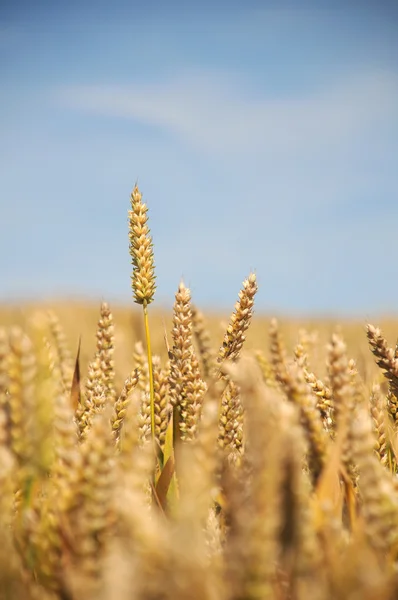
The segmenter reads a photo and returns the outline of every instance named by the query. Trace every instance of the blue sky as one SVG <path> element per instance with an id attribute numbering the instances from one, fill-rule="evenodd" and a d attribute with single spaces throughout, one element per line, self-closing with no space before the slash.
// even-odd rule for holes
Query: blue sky
<path id="1" fill-rule="evenodd" d="M 259 278 L 258 309 L 274 313 L 358 315 L 398 312 L 398 12 L 393 3 L 315 2 L 117 2 L 2 2 L 0 6 L 0 234 L 0 300 L 73 296 L 127 302 L 131 299 L 127 225 L 130 192 L 137 178 L 148 208 L 154 242 L 159 304 L 171 304 L 181 276 L 190 287 L 196 303 L 204 307 L 227 308 L 234 304 L 242 281 L 252 269 Z"/>

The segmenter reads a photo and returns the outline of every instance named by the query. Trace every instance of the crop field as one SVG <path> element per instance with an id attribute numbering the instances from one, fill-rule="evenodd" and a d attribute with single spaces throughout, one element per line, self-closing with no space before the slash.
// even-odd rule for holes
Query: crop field
<path id="1" fill-rule="evenodd" d="M 398 598 L 398 323 L 387 319 L 376 322 L 278 319 L 256 312 L 257 279 L 255 273 L 237 274 L 237 298 L 231 298 L 230 314 L 203 314 L 183 281 L 176 283 L 174 307 L 168 312 L 156 306 L 156 239 L 152 244 L 147 207 L 137 186 L 132 193 L 128 231 L 132 266 L 132 304 L 126 307 L 103 303 L 64 302 L 0 307 L 0 600 L 187 600 L 392 600 Z"/>

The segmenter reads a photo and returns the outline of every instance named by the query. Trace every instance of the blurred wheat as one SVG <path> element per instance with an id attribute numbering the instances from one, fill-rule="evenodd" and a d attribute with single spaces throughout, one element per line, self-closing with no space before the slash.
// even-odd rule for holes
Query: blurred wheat
<path id="1" fill-rule="evenodd" d="M 164 343 L 163 321 L 154 313 L 152 353 L 146 311 L 144 329 L 102 303 L 95 319 L 87 316 L 79 322 L 90 321 L 92 344 L 72 347 L 70 340 L 76 340 L 76 318 L 60 318 L 55 310 L 36 310 L 22 321 L 8 317 L 0 331 L 0 600 L 78 600 L 82 599 L 193 600 L 392 600 L 398 597 L 398 424 L 398 354 L 378 327 L 366 327 L 370 351 L 364 348 L 365 333 L 356 342 L 351 335 L 309 324 L 296 330 L 272 319 L 268 333 L 263 319 L 252 328 L 257 279 L 251 273 L 244 283 L 224 334 L 191 303 L 191 291 L 180 282 L 170 320 L 170 345 Z M 134 268 L 132 282 L 134 300 L 146 308 L 154 299 L 154 262 L 146 209 L 137 186 L 132 193 L 129 219 L 130 249 Z"/>

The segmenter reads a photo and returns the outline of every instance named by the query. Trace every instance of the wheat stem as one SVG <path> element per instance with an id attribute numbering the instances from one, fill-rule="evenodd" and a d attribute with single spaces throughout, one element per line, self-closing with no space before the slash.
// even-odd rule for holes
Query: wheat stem
<path id="1" fill-rule="evenodd" d="M 150 335 L 148 313 L 146 300 L 143 304 L 145 333 L 147 352 L 149 377 L 150 399 L 151 425 L 151 435 L 152 441 L 155 447 L 155 411 L 154 390 L 153 367 L 152 360 L 152 356 Z"/>

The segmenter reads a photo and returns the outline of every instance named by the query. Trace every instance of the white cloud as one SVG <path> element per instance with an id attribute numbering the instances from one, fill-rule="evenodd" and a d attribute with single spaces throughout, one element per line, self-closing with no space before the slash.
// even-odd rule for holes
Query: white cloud
<path id="1" fill-rule="evenodd" d="M 238 156 L 247 153 L 262 152 L 264 157 L 300 153 L 315 153 L 326 150 L 330 152 L 356 140 L 365 131 L 382 128 L 396 117 L 396 107 L 398 103 L 398 75 L 392 72 L 375 70 L 367 73 L 354 73 L 351 77 L 332 82 L 315 92 L 278 97 L 264 92 L 261 96 L 248 86 L 247 82 L 222 74 L 198 72 L 191 74 L 184 73 L 173 79 L 144 84 L 112 86 L 108 85 L 67 86 L 57 90 L 57 97 L 68 107 L 105 115 L 124 118 L 152 126 L 157 126 L 181 138 L 193 146 L 222 157 Z"/>

